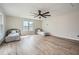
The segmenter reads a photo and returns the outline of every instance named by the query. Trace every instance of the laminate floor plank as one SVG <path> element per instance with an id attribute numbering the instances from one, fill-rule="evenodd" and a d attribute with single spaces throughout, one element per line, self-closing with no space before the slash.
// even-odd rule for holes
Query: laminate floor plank
<path id="1" fill-rule="evenodd" d="M 77 41 L 67 39 L 63 39 L 52 36 L 47 36 L 33 35 L 29 35 L 25 36 L 21 36 L 21 40 L 19 41 L 12 42 L 8 43 L 3 43 L 0 47 L 0 55 L 78 55 L 79 53 L 79 42 Z"/>

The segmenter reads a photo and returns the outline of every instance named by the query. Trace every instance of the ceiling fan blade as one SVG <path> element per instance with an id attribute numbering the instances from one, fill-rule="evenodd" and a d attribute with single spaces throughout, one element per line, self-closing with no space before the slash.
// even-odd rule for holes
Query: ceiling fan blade
<path id="1" fill-rule="evenodd" d="M 41 14 L 42 17 L 47 18 L 46 16 L 42 15 Z"/>
<path id="2" fill-rule="evenodd" d="M 50 15 L 43 15 L 46 16 L 52 16 Z"/>
<path id="3" fill-rule="evenodd" d="M 42 14 L 44 15 L 49 13 L 50 12 L 46 12 L 44 13 Z"/>

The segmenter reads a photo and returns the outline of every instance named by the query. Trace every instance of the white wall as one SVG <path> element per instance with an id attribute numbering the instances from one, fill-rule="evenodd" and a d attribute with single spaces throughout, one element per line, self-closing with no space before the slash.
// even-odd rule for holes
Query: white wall
<path id="1" fill-rule="evenodd" d="M 76 36 L 79 35 L 79 12 L 78 11 L 74 11 L 76 12 L 73 12 L 65 14 L 58 16 L 53 17 L 52 15 L 52 17 L 47 19 L 47 21 L 43 21 L 43 29 L 46 31 L 50 32 L 52 35 L 60 37 L 72 39 L 77 40 L 79 40 L 79 37 Z"/>
<path id="2" fill-rule="evenodd" d="M 6 28 L 7 30 L 10 29 L 16 28 L 21 30 L 22 25 L 21 24 L 21 18 L 18 17 L 6 16 Z"/>
<path id="3" fill-rule="evenodd" d="M 23 18 L 12 16 L 7 16 L 6 19 L 6 26 L 7 30 L 10 29 L 16 28 L 21 30 L 22 34 L 23 35 L 24 34 L 25 36 L 26 32 L 24 31 L 22 31 L 23 27 L 22 28 L 23 24 L 22 25 L 23 21 Z M 38 28 L 42 28 L 42 22 L 37 20 L 33 20 L 34 22 L 34 29 Z"/>

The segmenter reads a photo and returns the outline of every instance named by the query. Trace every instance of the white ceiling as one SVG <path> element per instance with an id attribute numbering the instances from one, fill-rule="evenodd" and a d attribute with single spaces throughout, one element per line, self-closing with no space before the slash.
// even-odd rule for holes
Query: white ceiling
<path id="1" fill-rule="evenodd" d="M 53 16 L 55 16 L 63 14 L 68 13 L 75 10 L 79 10 L 79 4 L 74 3 L 76 4 L 72 3 L 74 4 L 68 3 L 0 3 L 0 5 L 4 10 L 6 15 L 13 16 L 23 17 L 28 18 L 32 18 L 33 16 L 32 15 L 34 14 L 31 14 L 37 12 L 38 9 L 44 11 L 50 11 L 50 14 Z"/>

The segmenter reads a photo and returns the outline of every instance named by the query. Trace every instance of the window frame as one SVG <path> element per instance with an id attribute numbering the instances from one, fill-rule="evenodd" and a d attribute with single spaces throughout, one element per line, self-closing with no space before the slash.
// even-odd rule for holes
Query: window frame
<path id="1" fill-rule="evenodd" d="M 0 33 L 0 37 L 2 37 L 3 37 L 5 32 L 4 31 L 4 17 L 3 13 L 0 12 L 1 20 L 2 20 L 0 24 L 1 29 L 0 30 L 1 30 Z M 1 39 L 2 38 L 0 38 L 0 39 Z"/>
<path id="2" fill-rule="evenodd" d="M 31 27 L 33 28 L 31 29 L 35 29 L 33 27 L 33 23 L 32 26 L 30 26 L 29 22 L 30 23 L 31 22 L 35 23 L 31 20 L 29 19 L 24 19 L 22 25 L 23 23 L 23 31 L 34 31 L 29 29 Z M 28 22 L 28 26 L 24 26 L 24 21 L 27 21 Z M 25 30 L 25 27 L 27 27 L 27 30 Z"/>

